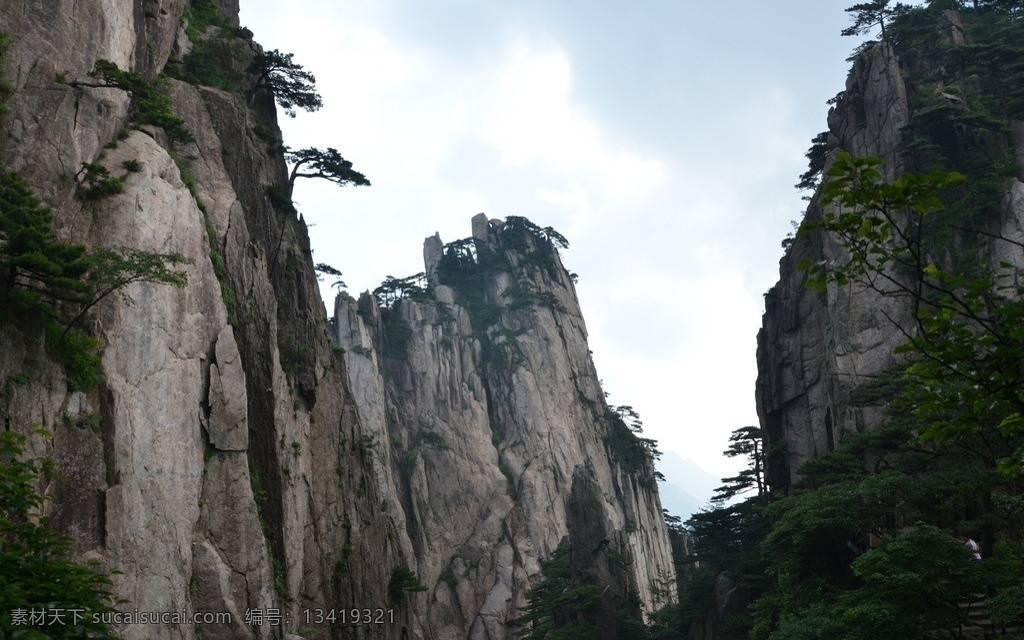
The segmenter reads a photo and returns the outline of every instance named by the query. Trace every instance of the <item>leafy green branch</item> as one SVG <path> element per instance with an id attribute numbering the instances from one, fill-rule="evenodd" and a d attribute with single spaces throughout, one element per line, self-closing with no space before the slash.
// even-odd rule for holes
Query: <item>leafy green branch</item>
<path id="1" fill-rule="evenodd" d="M 256 96 L 261 92 L 268 92 L 291 118 L 296 116 L 295 107 L 311 112 L 318 110 L 322 107 L 322 99 L 315 89 L 315 76 L 293 61 L 294 54 L 281 52 L 276 50 L 260 52 L 254 59 L 248 70 L 256 76 L 250 103 L 255 101 Z"/>
<path id="2" fill-rule="evenodd" d="M 292 166 L 289 174 L 287 192 L 290 197 L 293 192 L 295 180 L 299 178 L 320 178 L 333 182 L 339 186 L 353 185 L 358 186 L 370 186 L 369 182 L 362 173 L 354 170 L 351 162 L 344 159 L 336 149 L 330 147 L 325 150 L 314 148 L 308 148 L 295 151 L 287 150 L 284 157 Z"/>
<path id="3" fill-rule="evenodd" d="M 52 460 L 24 460 L 25 437 L 12 431 L 0 431 L 0 566 L 0 636 L 9 637 L 69 639 L 86 637 L 100 639 L 117 640 L 116 633 L 98 616 L 111 612 L 119 601 L 112 595 L 110 578 L 95 565 L 82 565 L 70 560 L 74 540 L 51 532 L 48 519 L 42 515 L 43 499 L 36 491 L 40 476 L 49 473 L 53 466 Z M 54 609 L 56 604 L 67 612 L 64 624 L 40 624 L 27 619 L 28 611 Z M 22 622 L 15 622 L 15 615 L 27 616 Z"/>
<path id="4" fill-rule="evenodd" d="M 162 128 L 172 141 L 189 142 L 195 139 L 186 127 L 183 119 L 173 113 L 172 102 L 164 84 L 165 79 L 161 76 L 153 80 L 148 79 L 137 73 L 120 69 L 117 64 L 105 59 L 96 60 L 94 68 L 88 75 L 97 81 L 74 81 L 66 83 L 72 87 L 117 88 L 130 94 L 132 98 L 132 112 L 131 121 L 137 125 L 151 125 Z"/>
<path id="5" fill-rule="evenodd" d="M 376 299 L 380 307 L 387 309 L 393 308 L 395 303 L 402 299 L 409 298 L 416 300 L 427 298 L 429 294 L 425 273 L 419 273 L 403 278 L 396 278 L 392 276 L 387 276 L 383 283 L 373 290 L 372 294 Z"/>
<path id="6" fill-rule="evenodd" d="M 69 382 L 95 380 L 95 373 L 88 370 L 98 363 L 89 356 L 96 343 L 77 330 L 90 309 L 114 292 L 124 293 L 124 287 L 134 282 L 149 282 L 184 287 L 187 274 L 178 268 L 192 261 L 177 253 L 153 253 L 125 247 L 89 248 L 83 245 L 60 242 L 53 237 L 51 211 L 45 207 L 16 173 L 0 166 L 0 322 L 14 322 L 27 315 L 41 313 L 47 322 L 47 336 L 56 342 L 52 346 L 72 370 L 75 363 L 87 365 Z M 64 326 L 60 332 L 50 327 L 54 322 Z"/>
<path id="7" fill-rule="evenodd" d="M 908 328 L 889 318 L 907 340 L 897 351 L 913 357 L 904 374 L 920 381 L 898 400 L 912 407 L 924 424 L 921 439 L 942 444 L 971 433 L 989 432 L 1013 444 L 1013 451 L 999 460 L 1002 469 L 1016 473 L 1024 464 L 1024 358 L 1024 287 L 1017 283 L 1015 265 L 1007 263 L 980 269 L 978 274 L 964 275 L 944 266 L 945 255 L 929 249 L 923 240 L 934 213 L 942 208 L 941 191 L 964 178 L 959 173 L 936 171 L 923 174 L 906 174 L 890 182 L 883 180 L 880 158 L 856 158 L 839 153 L 823 187 L 821 202 L 827 205 L 819 220 L 805 223 L 800 233 L 824 231 L 837 240 L 848 256 L 844 261 L 802 261 L 800 267 L 809 271 L 809 284 L 818 288 L 855 283 L 884 295 L 905 298 L 910 304 L 915 324 Z M 965 407 L 970 410 L 951 412 L 949 406 Z"/>

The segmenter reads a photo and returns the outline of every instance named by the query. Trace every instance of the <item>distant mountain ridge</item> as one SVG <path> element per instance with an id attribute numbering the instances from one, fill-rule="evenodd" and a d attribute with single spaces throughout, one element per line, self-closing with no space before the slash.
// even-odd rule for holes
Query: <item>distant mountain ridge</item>
<path id="1" fill-rule="evenodd" d="M 673 451 L 664 451 L 656 466 L 666 479 L 659 482 L 659 492 L 663 508 L 672 515 L 680 517 L 684 520 L 707 505 L 714 493 L 714 489 L 721 485 L 721 479 L 701 467 L 695 462 Z"/>

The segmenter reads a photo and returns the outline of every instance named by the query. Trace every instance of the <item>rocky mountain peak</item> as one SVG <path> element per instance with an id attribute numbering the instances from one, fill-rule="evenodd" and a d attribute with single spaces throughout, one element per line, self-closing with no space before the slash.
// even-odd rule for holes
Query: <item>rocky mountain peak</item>
<path id="1" fill-rule="evenodd" d="M 180 255 L 184 287 L 139 280 L 90 307 L 81 326 L 92 375 L 85 383 L 72 378 L 39 314 L 0 323 L 0 416 L 6 428 L 26 435 L 26 455 L 54 459 L 56 473 L 41 486 L 53 527 L 75 538 L 75 555 L 114 572 L 111 592 L 138 610 L 181 614 L 160 624 L 116 624 L 122 637 L 174 640 L 335 637 L 337 624 L 315 613 L 369 608 L 387 612 L 382 638 L 512 638 L 527 590 L 540 579 L 541 562 L 568 543 L 580 579 L 605 582 L 609 606 L 637 595 L 649 613 L 675 575 L 648 448 L 607 407 L 591 360 L 573 282 L 556 251 L 565 238 L 524 218 L 473 218 L 471 237 L 445 245 L 437 235 L 425 242 L 425 276 L 389 282 L 374 295 L 338 296 L 332 321 L 324 317 L 305 224 L 286 196 L 288 175 L 272 96 L 258 86 L 249 65 L 261 49 L 237 23 L 238 0 L 50 1 L 39 3 L 0 2 L 0 22 L 10 41 L 0 63 L 12 89 L 6 104 L 0 160 L 52 216 L 52 241 L 83 248 Z M 197 611 L 228 614 L 214 625 L 193 623 Z M 276 622 L 252 618 L 252 612 L 276 612 Z"/>

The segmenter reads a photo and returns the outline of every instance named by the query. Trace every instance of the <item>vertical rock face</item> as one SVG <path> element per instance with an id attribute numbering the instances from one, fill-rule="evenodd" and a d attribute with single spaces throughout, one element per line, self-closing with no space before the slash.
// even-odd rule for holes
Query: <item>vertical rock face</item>
<path id="1" fill-rule="evenodd" d="M 580 571 L 623 592 L 637 591 L 650 612 L 662 581 L 673 578 L 670 547 L 653 481 L 653 468 L 625 471 L 607 445 L 607 409 L 587 347 L 586 332 L 571 281 L 550 242 L 520 227 L 489 220 L 482 214 L 473 218 L 473 238 L 444 247 L 434 235 L 424 245 L 430 293 L 406 297 L 383 309 L 366 293 L 358 301 L 343 293 L 336 300 L 335 321 L 338 341 L 345 349 L 350 384 L 362 422 L 373 435 L 381 493 L 395 497 L 385 507 L 404 528 L 426 592 L 415 601 L 428 638 L 508 638 L 538 564 L 567 537 L 580 563 Z"/>
<path id="2" fill-rule="evenodd" d="M 844 261 L 844 251 L 826 234 L 797 235 L 780 263 L 780 281 L 765 295 L 766 310 L 758 337 L 757 409 L 766 439 L 768 481 L 775 491 L 787 492 L 801 479 L 798 470 L 803 463 L 833 449 L 846 434 L 876 428 L 885 418 L 883 403 L 867 400 L 866 387 L 897 363 L 892 351 L 915 332 L 913 311 L 907 297 L 887 296 L 862 286 L 829 287 L 823 293 L 806 288 L 807 275 L 796 266 L 802 261 Z M 929 77 L 929 62 L 912 50 L 900 61 L 888 43 L 882 42 L 869 46 L 856 56 L 845 89 L 828 115 L 829 151 L 847 151 L 856 156 L 881 156 L 888 180 L 908 170 L 917 171 L 914 154 L 906 150 L 913 112 L 907 95 L 917 91 L 918 103 L 934 100 L 955 101 L 960 98 L 946 91 L 941 82 L 914 86 L 905 79 L 904 72 L 912 70 L 917 77 Z M 1014 180 L 1000 214 L 994 215 L 977 255 L 970 258 L 984 263 L 1021 265 L 1024 260 L 1011 240 L 1020 237 L 1023 201 L 1021 183 Z M 991 156 L 1021 146 L 1020 123 L 1010 123 L 1011 135 L 969 132 L 953 127 L 940 132 L 954 160 L 961 160 L 971 147 Z M 946 11 L 942 16 L 941 30 L 949 47 L 966 43 L 964 29 L 956 12 Z M 810 221 L 820 217 L 822 212 L 815 199 L 805 214 Z M 959 250 L 950 245 L 937 260 L 945 260 Z M 1011 242 L 991 240 L 1000 235 Z M 1024 171 L 1018 154 L 1018 171 Z M 892 272 L 894 278 L 906 277 Z"/>
<path id="3" fill-rule="evenodd" d="M 44 489 L 53 497 L 46 509 L 57 528 L 75 537 L 77 554 L 114 570 L 114 595 L 127 600 L 126 610 L 186 615 L 161 624 L 125 624 L 117 630 L 127 639 L 269 638 L 306 628 L 329 638 L 329 624 L 300 614 L 306 609 L 388 605 L 388 568 L 406 564 L 391 521 L 379 509 L 378 485 L 344 379 L 343 362 L 330 343 L 303 226 L 293 213 L 275 210 L 267 190 L 285 182 L 285 164 L 276 150 L 281 142 L 272 104 L 262 95 L 250 101 L 252 81 L 244 72 L 258 45 L 225 28 L 218 36 L 233 53 L 223 62 L 239 86 L 232 92 L 166 79 L 157 82 L 195 140 L 172 143 L 160 129 L 133 125 L 139 105 L 122 89 L 95 86 L 87 74 L 101 58 L 148 79 L 156 77 L 179 45 L 191 46 L 180 21 L 186 2 L 49 1 L 0 3 L 0 24 L 11 42 L 0 63 L 14 90 L 6 104 L 1 161 L 19 174 L 53 211 L 55 234 L 63 241 L 181 255 L 190 260 L 185 288 L 138 282 L 93 307 L 87 329 L 102 343 L 102 382 L 96 387 L 69 393 L 62 367 L 50 358 L 41 329 L 30 322 L 0 327 L 0 414 L 6 427 L 30 434 L 28 454 L 55 459 L 58 473 Z M 81 199 L 80 169 L 84 163 L 99 163 L 123 181 L 123 192 L 97 199 Z M 410 623 L 404 608 L 398 609 L 384 636 L 399 638 Z M 246 610 L 279 611 L 281 623 L 250 624 Z M 192 624 L 191 615 L 206 612 L 230 614 L 216 624 Z M 224 13 L 226 24 L 237 24 L 237 14 Z M 34 435 L 33 426 L 47 429 L 53 436 Z M 224 1 L 220 9 L 237 11 L 237 3 Z"/>
<path id="4" fill-rule="evenodd" d="M 5 427 L 30 434 L 28 454 L 55 459 L 58 473 L 45 485 L 54 526 L 76 538 L 76 555 L 115 570 L 114 591 L 128 610 L 186 615 L 160 624 L 125 624 L 117 630 L 126 639 L 273 638 L 300 632 L 322 638 L 344 636 L 324 614 L 353 607 L 390 610 L 387 624 L 374 628 L 384 638 L 506 638 L 540 562 L 567 536 L 578 548 L 574 570 L 610 584 L 611 594 L 638 593 L 647 607 L 657 605 L 656 590 L 673 575 L 669 545 L 649 465 L 620 465 L 605 440 L 610 428 L 572 285 L 548 241 L 475 218 L 472 260 L 452 263 L 438 237 L 428 245 L 431 295 L 381 310 L 371 297 L 339 299 L 334 319 L 340 350 L 331 342 L 303 223 L 276 197 L 287 178 L 272 99 L 254 91 L 248 65 L 259 46 L 237 31 L 237 1 L 217 0 L 225 26 L 188 40 L 181 1 L 46 0 L 39 2 L 0 0 L 0 24 L 11 41 L 0 63 L 14 90 L 6 103 L 0 161 L 18 173 L 53 212 L 55 235 L 63 241 L 181 255 L 188 259 L 186 287 L 136 282 L 92 308 L 86 329 L 102 343 L 102 383 L 79 391 L 69 390 L 63 367 L 51 357 L 42 329 L 31 322 L 0 326 L 0 413 Z M 159 127 L 136 125 L 139 105 L 122 89 L 92 86 L 88 73 L 101 58 L 151 80 L 197 46 L 216 48 L 231 90 L 166 78 L 157 81 L 194 140 L 173 142 Z M 123 181 L 124 191 L 97 199 L 82 199 L 82 164 L 98 163 Z M 213 624 L 192 624 L 191 615 L 205 612 L 230 614 Z M 400 588 L 406 570 L 427 586 L 425 593 Z M 280 623 L 247 619 L 249 610 L 280 614 Z"/>
<path id="5" fill-rule="evenodd" d="M 797 236 L 780 263 L 780 280 L 765 296 L 766 310 L 758 337 L 757 409 L 770 453 L 766 471 L 772 489 L 785 491 L 800 477 L 796 470 L 805 462 L 831 450 L 845 434 L 875 427 L 884 416 L 879 406 L 864 406 L 854 401 L 855 391 L 873 380 L 893 364 L 892 349 L 905 340 L 887 317 L 904 324 L 910 312 L 904 303 L 858 287 L 830 288 L 824 293 L 808 289 L 806 273 L 796 267 L 803 260 L 842 259 L 842 252 L 831 238 L 816 234 Z M 886 159 L 885 170 L 891 178 L 903 170 L 898 150 L 902 128 L 907 124 L 910 111 L 905 86 L 895 54 L 886 42 L 862 51 L 855 59 L 845 89 L 828 116 L 830 150 L 846 150 L 857 156 L 879 155 Z M 811 219 L 821 214 L 814 201 L 806 214 Z"/>

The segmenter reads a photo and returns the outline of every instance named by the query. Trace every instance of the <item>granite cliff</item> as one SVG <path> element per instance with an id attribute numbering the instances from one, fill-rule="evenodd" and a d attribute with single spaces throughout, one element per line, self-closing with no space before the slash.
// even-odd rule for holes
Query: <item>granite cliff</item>
<path id="1" fill-rule="evenodd" d="M 463 637 L 466 628 L 472 637 L 499 637 L 542 560 L 550 555 L 566 535 L 573 548 L 590 550 L 576 558 L 575 569 L 613 587 L 619 598 L 635 590 L 645 604 L 665 604 L 658 592 L 673 580 L 671 551 L 654 486 L 654 470 L 647 462 L 630 467 L 630 445 L 611 439 L 612 421 L 586 344 L 586 330 L 570 277 L 551 242 L 523 219 L 491 220 L 482 213 L 473 218 L 473 237 L 444 246 L 436 235 L 425 240 L 424 255 L 429 293 L 403 298 L 382 309 L 374 297 L 339 295 L 335 307 L 335 323 L 358 413 L 382 462 L 378 479 L 391 517 L 408 531 L 409 554 L 418 558 L 418 574 L 430 588 L 421 609 L 434 638 Z"/>
<path id="2" fill-rule="evenodd" d="M 637 595 L 646 612 L 655 608 L 675 573 L 648 455 L 636 459 L 601 393 L 571 280 L 548 236 L 477 216 L 471 241 L 447 250 L 435 236 L 426 244 L 427 293 L 380 306 L 372 296 L 338 297 L 333 320 L 325 318 L 303 221 L 280 195 L 288 180 L 273 97 L 253 89 L 249 63 L 261 49 L 238 24 L 236 1 L 1 0 L 0 23 L 10 42 L 0 62 L 9 84 L 0 157 L 53 212 L 55 237 L 66 242 L 179 254 L 190 260 L 185 288 L 138 282 L 97 304 L 88 317 L 88 332 L 102 344 L 102 383 L 77 390 L 48 350 L 41 324 L 31 321 L 0 326 L 0 411 L 6 427 L 29 435 L 28 454 L 54 459 L 57 471 L 41 487 L 53 526 L 75 538 L 75 556 L 114 571 L 113 589 L 131 611 L 231 613 L 230 621 L 122 626 L 124 638 L 183 639 L 201 638 L 359 637 L 366 629 L 329 623 L 314 612 L 356 607 L 394 611 L 372 631 L 386 638 L 507 638 L 544 560 L 565 540 L 572 546 L 574 573 L 609 587 L 607 598 Z M 101 59 L 145 79 L 166 96 L 189 135 L 179 137 L 140 117 L 139 97 L 115 86 L 98 86 L 90 74 Z M 83 199 L 83 164 L 98 164 L 123 183 L 120 192 Z M 279 611 L 281 624 L 248 624 L 245 612 Z M 195 61 L 215 60 L 215 75 Z"/>
<path id="3" fill-rule="evenodd" d="M 972 221 L 959 224 L 978 227 L 970 242 L 955 234 L 937 253 L 947 262 L 961 257 L 972 264 L 1013 264 L 1020 274 L 1024 261 L 1013 243 L 1024 237 L 1024 169 L 1020 149 L 1024 148 L 1024 124 L 1008 109 L 982 126 L 969 119 L 980 110 L 960 97 L 969 91 L 982 96 L 987 89 L 979 76 L 956 75 L 936 50 L 948 50 L 973 44 L 957 11 L 934 11 L 918 26 L 924 36 L 909 30 L 893 36 L 895 41 L 868 42 L 854 55 L 845 90 L 836 97 L 828 117 L 826 170 L 836 152 L 845 151 L 859 157 L 880 156 L 889 181 L 907 171 L 923 171 L 936 168 L 965 170 L 969 181 L 1004 164 L 992 205 L 979 201 L 988 194 L 974 194 L 967 209 Z M 773 490 L 784 494 L 800 481 L 799 466 L 830 450 L 847 434 L 873 429 L 885 419 L 885 398 L 871 392 L 872 385 L 898 362 L 894 350 L 915 332 L 913 309 L 908 298 L 884 295 L 865 286 L 828 287 L 823 293 L 807 287 L 808 273 L 797 266 L 802 261 L 841 261 L 846 258 L 834 238 L 819 232 L 793 237 L 780 264 L 780 280 L 765 296 L 766 310 L 758 337 L 756 402 L 768 454 L 766 474 Z M 805 220 L 819 220 L 822 212 L 816 194 L 807 210 Z"/>

